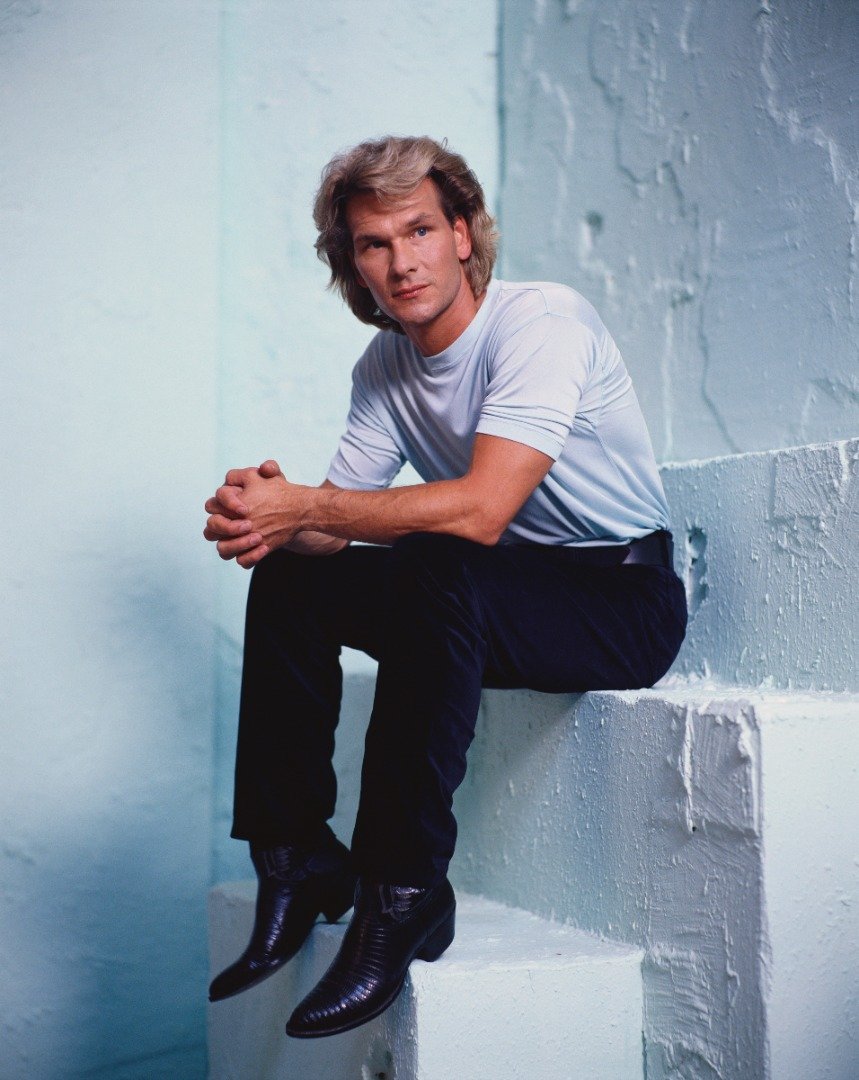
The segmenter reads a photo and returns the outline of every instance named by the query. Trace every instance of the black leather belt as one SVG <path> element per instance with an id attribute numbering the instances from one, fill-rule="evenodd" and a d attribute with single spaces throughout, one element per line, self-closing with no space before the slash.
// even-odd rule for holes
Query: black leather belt
<path id="1" fill-rule="evenodd" d="M 599 567 L 613 567 L 632 564 L 651 565 L 673 569 L 673 536 L 668 530 L 660 530 L 626 544 L 573 546 L 561 547 L 555 550 L 564 553 L 562 557 L 584 565 Z"/>
<path id="2" fill-rule="evenodd" d="M 629 544 L 627 553 L 622 561 L 622 565 L 633 564 L 656 565 L 673 569 L 673 538 L 671 532 L 664 530 L 660 530 L 633 541 Z"/>

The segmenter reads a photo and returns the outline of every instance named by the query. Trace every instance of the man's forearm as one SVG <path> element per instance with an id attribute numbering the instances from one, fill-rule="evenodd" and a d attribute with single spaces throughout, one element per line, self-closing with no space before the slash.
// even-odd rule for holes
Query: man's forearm
<path id="1" fill-rule="evenodd" d="M 478 495 L 467 477 L 379 491 L 355 491 L 329 487 L 305 489 L 302 495 L 302 527 L 344 539 L 389 544 L 406 534 L 417 532 L 449 533 L 490 545 L 496 543 L 504 526 L 492 512 L 492 500 Z"/>
<path id="2" fill-rule="evenodd" d="M 463 477 L 380 491 L 352 491 L 338 488 L 329 483 L 318 489 L 304 489 L 299 498 L 298 514 L 301 527 L 316 530 L 346 539 L 388 544 L 409 533 L 420 532 L 448 533 L 488 545 L 495 544 L 528 497 L 545 476 L 553 462 L 551 457 L 524 444 L 479 433 L 475 438 L 470 468 Z"/>

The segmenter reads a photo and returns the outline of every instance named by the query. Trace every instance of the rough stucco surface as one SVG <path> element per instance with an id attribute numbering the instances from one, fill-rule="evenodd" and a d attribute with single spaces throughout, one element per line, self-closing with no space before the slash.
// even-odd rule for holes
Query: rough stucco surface
<path id="1" fill-rule="evenodd" d="M 336 296 L 326 292 L 327 271 L 315 256 L 311 206 L 322 167 L 334 152 L 361 140 L 391 132 L 448 138 L 451 146 L 466 156 L 493 201 L 498 168 L 497 71 L 497 7 L 493 0 L 464 5 L 448 0 L 436 3 L 362 4 L 336 0 L 320 5 L 260 1 L 225 5 L 221 28 L 222 231 L 221 235 L 220 396 L 218 461 L 220 469 L 255 464 L 270 456 L 278 459 L 289 478 L 305 483 L 320 483 L 336 447 L 348 408 L 351 369 L 374 331 L 358 322 Z M 219 693 L 216 767 L 215 881 L 247 874 L 246 847 L 228 840 L 244 601 L 248 577 L 233 565 L 219 572 Z M 352 670 L 372 670 L 354 655 L 347 662 Z"/>
<path id="2" fill-rule="evenodd" d="M 340 943 L 345 924 L 333 927 L 320 923 L 297 959 L 252 993 L 210 1006 L 210 1080 L 286 1076 L 310 1080 L 395 1080 L 571 1080 L 642 1080 L 641 1035 L 642 997 L 641 952 L 482 898 L 460 894 L 457 901 L 457 937 L 445 954 L 434 963 L 414 962 L 401 997 L 387 1013 L 354 1031 L 321 1040 L 286 1040 L 281 1032 L 287 1014 L 325 970 Z M 216 887 L 211 894 L 210 950 L 214 972 L 244 945 L 252 921 L 255 890 L 250 884 L 233 883 Z"/>
<path id="3" fill-rule="evenodd" d="M 778 777 L 778 782 L 769 781 L 764 797 L 765 851 L 763 885 L 766 897 L 771 977 L 767 1002 L 771 1078 L 798 1077 L 820 1080 L 847 1080 L 856 1075 L 859 1058 L 859 834 L 859 756 L 856 752 L 859 704 L 849 717 L 849 730 L 827 721 L 825 708 L 814 708 L 790 722 L 767 726 L 763 733 L 764 777 Z"/>
<path id="4" fill-rule="evenodd" d="M 859 871 L 856 756 L 848 752 L 859 717 L 859 698 L 848 695 L 751 693 L 701 686 L 571 697 L 486 691 L 468 774 L 454 801 L 461 832 L 452 870 L 456 885 L 644 948 L 645 1051 L 648 1080 L 753 1080 L 802 1076 L 804 1080 L 846 1080 L 856 1059 L 859 1012 Z"/>
<path id="5" fill-rule="evenodd" d="M 859 690 L 859 608 L 856 591 L 859 576 L 859 440 L 855 440 L 664 467 L 662 477 L 673 516 L 676 569 L 686 583 L 690 620 L 686 640 L 673 670 L 677 674 L 712 678 L 723 683 L 817 690 Z"/>
<path id="6" fill-rule="evenodd" d="M 213 4 L 63 2 L 0 3 L 0 328 L 3 371 L 0 429 L 8 499 L 2 546 L 3 586 L 0 592 L 2 756 L 0 872 L 0 1074 L 4 1080 L 64 1080 L 93 1075 L 129 1080 L 201 1076 L 204 1070 L 205 894 L 209 882 L 213 644 L 210 616 L 213 566 L 200 541 L 202 478 L 213 471 L 216 293 L 216 23 Z"/>
<path id="7" fill-rule="evenodd" d="M 859 6 L 853 3 L 791 0 L 731 4 L 660 0 L 506 0 L 502 4 L 502 84 L 505 153 L 502 206 L 504 272 L 509 278 L 563 280 L 594 302 L 620 346 L 637 386 L 659 458 L 685 459 L 855 436 L 859 417 L 856 274 L 859 191 L 859 79 L 854 57 L 859 36 Z"/>

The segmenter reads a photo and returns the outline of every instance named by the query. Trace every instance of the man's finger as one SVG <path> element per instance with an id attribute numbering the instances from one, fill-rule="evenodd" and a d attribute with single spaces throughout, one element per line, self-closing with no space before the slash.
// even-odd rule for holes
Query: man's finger
<path id="1" fill-rule="evenodd" d="M 235 538 L 217 540 L 217 549 L 221 558 L 225 560 L 236 558 L 249 552 L 262 543 L 262 537 L 260 533 L 256 532 Z"/>
<path id="2" fill-rule="evenodd" d="M 207 539 L 226 539 L 241 536 L 248 533 L 252 530 L 252 523 L 247 519 L 227 517 L 220 514 L 214 514 L 208 517 L 204 534 Z"/>
<path id="3" fill-rule="evenodd" d="M 236 560 L 237 564 L 245 569 L 251 569 L 269 553 L 268 545 L 261 544 L 249 552 L 240 556 Z"/>
<path id="4" fill-rule="evenodd" d="M 241 487 L 246 483 L 250 477 L 256 475 L 259 470 L 249 467 L 241 469 L 232 469 L 227 472 L 225 479 L 225 485 Z"/>
<path id="5" fill-rule="evenodd" d="M 248 513 L 248 507 L 242 500 L 239 493 L 241 489 L 233 485 L 226 485 L 217 489 L 215 496 L 216 501 L 228 512 L 242 517 Z"/>
<path id="6" fill-rule="evenodd" d="M 209 514 L 219 514 L 230 517 L 237 517 L 233 514 L 214 497 L 208 499 L 204 505 L 204 510 Z"/>

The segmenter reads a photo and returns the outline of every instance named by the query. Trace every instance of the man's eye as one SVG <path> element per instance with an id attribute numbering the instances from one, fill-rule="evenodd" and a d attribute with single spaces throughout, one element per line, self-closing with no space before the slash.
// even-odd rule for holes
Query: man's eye
<path id="1" fill-rule="evenodd" d="M 428 226 L 420 226 L 415 229 L 415 235 L 419 237 L 423 237 L 427 235 L 429 231 Z"/>

